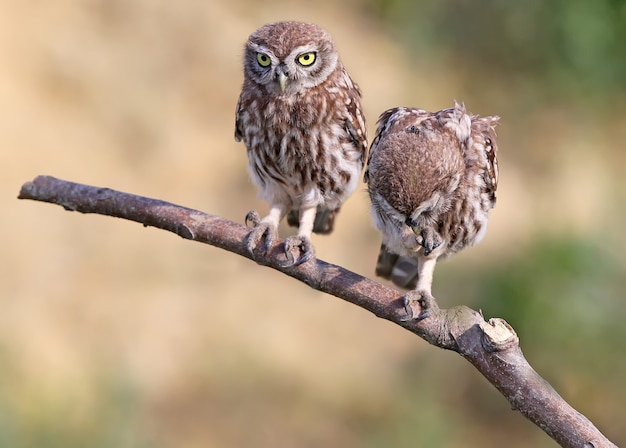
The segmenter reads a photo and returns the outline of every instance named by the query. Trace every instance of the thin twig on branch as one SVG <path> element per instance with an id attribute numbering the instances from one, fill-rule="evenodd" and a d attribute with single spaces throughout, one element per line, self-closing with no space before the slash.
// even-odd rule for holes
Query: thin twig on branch
<path id="1" fill-rule="evenodd" d="M 563 447 L 590 448 L 616 447 L 584 416 L 571 407 L 529 364 L 522 353 L 516 333 L 504 320 L 496 318 L 485 321 L 480 313 L 464 306 L 447 309 L 434 308 L 430 316 L 420 321 L 407 320 L 401 293 L 336 265 L 315 259 L 295 267 L 283 267 L 284 256 L 281 243 L 277 242 L 265 257 L 256 253 L 255 260 L 258 264 L 270 267 L 307 284 L 311 287 L 343 299 L 407 329 L 435 346 L 457 352 L 474 366 L 508 400 L 512 407 L 533 422 Z M 249 229 L 242 225 L 219 217 L 163 201 L 120 192 L 107 188 L 95 187 L 61 180 L 48 176 L 40 176 L 23 185 L 18 197 L 62 205 L 66 210 L 106 215 L 126 219 L 173 232 L 184 238 L 212 245 L 251 259 L 243 240 Z"/>

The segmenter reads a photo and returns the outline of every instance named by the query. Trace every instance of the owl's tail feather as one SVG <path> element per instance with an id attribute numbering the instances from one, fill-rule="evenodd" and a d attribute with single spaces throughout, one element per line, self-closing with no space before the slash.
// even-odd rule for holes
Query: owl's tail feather
<path id="1" fill-rule="evenodd" d="M 313 228 L 313 232 L 319 234 L 328 234 L 332 232 L 336 215 L 339 211 L 339 208 L 332 210 L 324 208 L 318 207 Z M 287 215 L 287 219 L 288 225 L 295 227 L 299 227 L 299 210 L 291 210 Z"/>
<path id="2" fill-rule="evenodd" d="M 418 260 L 414 258 L 402 256 L 389 252 L 385 244 L 381 245 L 376 267 L 376 275 L 392 281 L 396 285 L 402 288 L 409 289 L 415 289 L 418 279 Z"/>

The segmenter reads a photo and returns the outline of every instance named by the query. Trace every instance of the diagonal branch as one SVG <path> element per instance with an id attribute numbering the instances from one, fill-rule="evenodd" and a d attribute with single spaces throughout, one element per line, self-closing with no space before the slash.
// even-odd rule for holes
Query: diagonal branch
<path id="1" fill-rule="evenodd" d="M 258 264 L 278 270 L 316 289 L 343 299 L 407 329 L 435 346 L 457 352 L 472 364 L 510 403 L 512 407 L 538 426 L 563 447 L 591 448 L 616 447 L 584 416 L 571 407 L 529 364 L 522 353 L 516 333 L 504 320 L 496 318 L 485 321 L 480 313 L 464 306 L 447 309 L 434 308 L 430 317 L 420 321 L 407 321 L 401 293 L 336 265 L 316 259 L 295 267 L 281 267 L 284 256 L 281 244 L 276 243 L 265 258 L 258 254 L 254 259 Z M 126 219 L 173 232 L 184 238 L 212 245 L 252 259 L 245 246 L 244 238 L 249 230 L 244 226 L 219 217 L 159 200 L 142 197 L 109 189 L 68 182 L 48 176 L 40 176 L 22 185 L 18 199 L 29 199 L 57 204 L 70 211 L 101 214 Z"/>

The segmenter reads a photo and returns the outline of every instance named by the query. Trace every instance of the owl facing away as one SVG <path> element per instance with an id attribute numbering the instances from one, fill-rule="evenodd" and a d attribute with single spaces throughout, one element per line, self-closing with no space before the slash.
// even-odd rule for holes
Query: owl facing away
<path id="1" fill-rule="evenodd" d="M 270 204 L 269 214 L 261 219 L 256 212 L 247 213 L 246 222 L 252 222 L 254 227 L 247 236 L 247 247 L 251 255 L 264 237 L 266 251 L 276 239 L 279 222 L 286 216 L 289 224 L 298 227 L 297 235 L 286 239 L 285 244 L 288 265 L 305 262 L 315 254 L 310 239 L 312 233 L 328 233 L 332 231 L 335 217 L 342 204 L 358 184 L 367 153 L 366 125 L 361 109 L 361 92 L 342 64 L 329 34 L 315 24 L 296 22 L 278 22 L 262 26 L 250 35 L 245 47 L 243 85 L 236 111 L 235 140 L 244 142 L 247 149 L 249 174 L 261 197 Z"/>
<path id="2" fill-rule="evenodd" d="M 481 117 L 467 113 L 464 106 L 456 103 L 454 107 L 434 113 L 419 109 L 401 107 L 388 110 L 380 116 L 376 135 L 372 144 L 364 179 L 367 183 L 374 223 L 382 235 L 382 243 L 376 273 L 403 287 L 415 288 L 405 296 L 405 305 L 408 315 L 418 320 L 429 315 L 428 309 L 434 302 L 431 291 L 434 270 L 437 260 L 450 255 L 479 242 L 485 234 L 490 210 L 495 206 L 498 179 L 497 148 L 494 128 L 500 117 Z"/>

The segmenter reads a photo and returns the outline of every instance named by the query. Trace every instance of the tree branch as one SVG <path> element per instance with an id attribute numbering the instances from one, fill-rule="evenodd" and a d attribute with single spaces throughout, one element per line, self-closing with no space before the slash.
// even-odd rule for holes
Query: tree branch
<path id="1" fill-rule="evenodd" d="M 265 258 L 257 253 L 254 259 L 258 264 L 275 269 L 304 283 L 315 289 L 335 296 L 363 308 L 412 332 L 435 346 L 457 352 L 474 366 L 510 403 L 512 407 L 538 426 L 563 447 L 589 448 L 616 447 L 584 416 L 571 407 L 529 364 L 522 353 L 516 333 L 504 320 L 496 318 L 485 321 L 480 313 L 464 306 L 447 309 L 434 308 L 430 317 L 420 321 L 407 320 L 401 293 L 336 265 L 315 259 L 296 267 L 281 267 L 284 256 L 281 243 L 276 243 Z M 109 189 L 68 182 L 48 176 L 40 176 L 23 185 L 18 197 L 57 204 L 70 211 L 101 214 L 126 219 L 173 232 L 184 238 L 212 245 L 252 259 L 244 244 L 244 238 L 249 230 L 244 226 L 219 217 L 159 200 L 124 193 Z"/>

